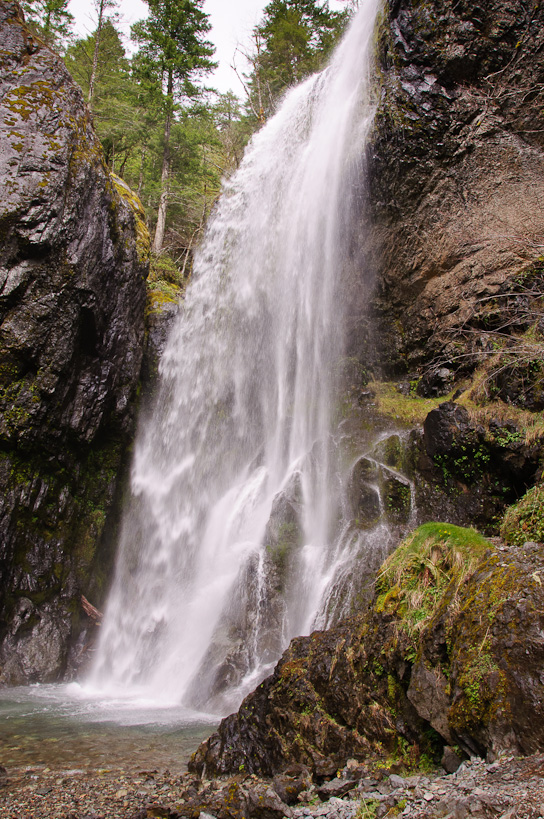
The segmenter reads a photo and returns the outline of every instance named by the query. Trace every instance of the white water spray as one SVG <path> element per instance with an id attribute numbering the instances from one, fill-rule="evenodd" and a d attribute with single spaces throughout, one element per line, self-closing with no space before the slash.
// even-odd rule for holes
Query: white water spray
<path id="1" fill-rule="evenodd" d="M 241 166 L 226 186 L 195 262 L 194 278 L 161 363 L 161 381 L 154 409 L 139 431 L 132 474 L 133 498 L 125 512 L 117 567 L 92 675 L 92 684 L 108 691 L 142 691 L 159 701 L 181 702 L 194 707 L 227 712 L 263 677 L 293 636 L 309 631 L 329 592 L 339 553 L 345 565 L 345 548 L 338 549 L 338 516 L 334 453 L 330 438 L 337 372 L 343 349 L 343 308 L 338 284 L 349 261 L 350 230 L 363 188 L 365 142 L 373 117 L 370 77 L 374 26 L 380 0 L 364 0 L 330 66 L 290 92 L 276 116 L 254 137 Z"/>

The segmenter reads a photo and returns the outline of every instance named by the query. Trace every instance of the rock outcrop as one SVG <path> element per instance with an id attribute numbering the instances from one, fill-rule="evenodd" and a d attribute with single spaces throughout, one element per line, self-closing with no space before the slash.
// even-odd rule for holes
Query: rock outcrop
<path id="1" fill-rule="evenodd" d="M 327 631 L 294 640 L 271 675 L 243 703 L 239 711 L 223 720 L 218 731 L 195 753 L 189 768 L 208 777 L 242 770 L 271 777 L 293 763 L 304 763 L 317 779 L 332 776 L 352 758 L 371 760 L 387 754 L 416 761 L 421 753 L 440 761 L 445 746 L 457 745 L 466 755 L 507 752 L 529 754 L 544 744 L 543 683 L 540 672 L 544 656 L 541 634 L 544 621 L 541 549 L 534 543 L 520 549 L 494 548 L 475 532 L 444 524 L 426 524 L 409 537 L 381 568 L 376 599 L 368 612 Z"/>
<path id="2" fill-rule="evenodd" d="M 134 406 L 144 341 L 145 278 L 147 274 L 148 237 L 138 201 L 121 181 L 108 173 L 81 94 L 58 57 L 28 31 L 16 2 L 1 2 L 0 7 L 0 172 L 3 188 L 0 210 L 0 541 L 0 684 L 56 679 L 66 671 L 69 648 L 86 623 L 79 604 L 81 592 L 97 602 L 111 560 L 107 552 L 107 534 L 115 525 L 110 513 L 117 492 L 125 448 L 133 428 Z"/>
<path id="3" fill-rule="evenodd" d="M 374 365 L 387 373 L 412 372 L 445 367 L 469 372 L 494 346 L 540 322 L 540 310 L 535 307 L 544 290 L 543 244 L 544 222 L 544 10 L 541 4 L 526 0 L 513 4 L 507 0 L 491 0 L 481 3 L 434 0 L 391 0 L 382 20 L 378 61 L 381 83 L 374 138 L 369 154 L 370 217 L 372 224 L 368 261 L 374 271 L 377 287 L 373 310 L 377 351 L 366 347 L 368 313 L 362 303 L 354 311 L 350 333 L 352 349 L 368 367 L 369 356 L 375 355 Z M 541 393 L 527 398 L 538 409 Z"/>

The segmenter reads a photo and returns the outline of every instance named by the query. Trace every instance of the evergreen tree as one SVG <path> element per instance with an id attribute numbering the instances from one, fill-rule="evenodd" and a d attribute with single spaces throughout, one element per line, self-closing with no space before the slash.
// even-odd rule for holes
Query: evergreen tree
<path id="1" fill-rule="evenodd" d="M 106 14 L 107 10 L 115 8 L 115 0 L 96 0 L 95 5 L 95 9 L 97 13 L 97 27 L 94 36 L 95 40 L 91 73 L 88 94 L 88 103 L 91 104 L 93 99 L 98 69 L 98 61 L 103 28 L 107 21 Z"/>
<path id="2" fill-rule="evenodd" d="M 212 44 L 203 37 L 212 28 L 207 15 L 202 9 L 203 0 L 148 0 L 150 13 L 148 18 L 133 26 L 133 36 L 140 45 L 139 60 L 140 76 L 147 76 L 148 81 L 155 77 L 162 90 L 163 140 L 161 178 L 161 191 L 153 249 L 156 254 L 161 252 L 165 230 L 171 168 L 171 131 L 177 102 L 193 98 L 199 93 L 195 82 L 215 66 L 211 60 L 214 50 Z"/>
<path id="3" fill-rule="evenodd" d="M 249 105 L 254 115 L 262 120 L 273 111 L 278 99 L 286 89 L 322 67 L 342 34 L 349 17 L 349 11 L 330 11 L 327 0 L 272 0 L 264 9 L 263 19 L 253 32 L 253 47 L 247 56 L 252 66 L 248 84 Z"/>
<path id="4" fill-rule="evenodd" d="M 60 50 L 71 34 L 73 22 L 73 16 L 68 10 L 69 0 L 25 0 L 21 3 L 28 24 L 46 43 L 52 47 Z"/>

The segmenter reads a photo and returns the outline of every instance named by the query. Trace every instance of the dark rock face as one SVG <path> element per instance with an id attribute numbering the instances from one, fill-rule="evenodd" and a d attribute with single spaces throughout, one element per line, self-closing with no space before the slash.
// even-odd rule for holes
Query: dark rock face
<path id="1" fill-rule="evenodd" d="M 453 402 L 445 402 L 430 412 L 425 420 L 422 434 L 416 430 L 412 432 L 410 442 L 419 523 L 431 520 L 447 520 L 464 525 L 473 525 L 485 532 L 497 534 L 496 522 L 507 506 L 513 503 L 542 478 L 543 441 L 537 438 L 528 444 L 525 439 L 525 431 L 511 422 L 503 422 L 492 418 L 483 426 L 472 421 L 466 409 Z"/>
<path id="2" fill-rule="evenodd" d="M 379 62 L 382 85 L 369 161 L 372 230 L 368 255 L 376 274 L 377 289 L 374 307 L 378 347 L 376 364 L 389 374 L 430 370 L 470 371 L 483 354 L 490 352 L 489 332 L 500 328 L 502 335 L 522 332 L 536 322 L 535 301 L 544 290 L 542 254 L 544 175 L 544 10 L 541 4 L 523 0 L 514 5 L 508 0 L 487 0 L 483 3 L 445 0 L 398 0 L 390 3 L 382 28 Z M 366 316 L 360 316 L 359 353 L 366 365 L 376 351 L 366 347 Z M 540 395 L 527 398 L 539 407 Z M 441 385 L 426 385 L 431 392 Z"/>
<path id="3" fill-rule="evenodd" d="M 325 769 L 330 776 L 352 757 L 363 759 L 397 750 L 399 738 L 411 744 L 414 751 L 430 753 L 439 761 L 447 745 L 456 744 L 468 754 L 535 752 L 544 741 L 542 661 L 544 657 L 541 635 L 544 624 L 543 589 L 540 577 L 542 554 L 539 546 L 528 544 L 521 550 L 490 551 L 482 557 L 473 574 L 461 581 L 454 576 L 431 616 L 417 636 L 403 625 L 403 609 L 396 592 L 380 597 L 370 611 L 327 632 L 319 632 L 293 641 L 274 671 L 242 705 L 239 711 L 223 720 L 217 733 L 199 747 L 189 766 L 194 771 L 209 777 L 242 769 L 269 777 L 293 762 L 305 764 L 318 778 Z M 449 767 L 456 763 L 450 752 L 444 758 Z"/>
<path id="4" fill-rule="evenodd" d="M 108 173 L 82 97 L 60 60 L 29 33 L 15 2 L 0 3 L 0 80 L 2 91 L 0 107 L 0 174 L 4 183 L 0 212 L 0 530 L 0 683 L 56 679 L 66 670 L 69 642 L 81 628 L 78 599 L 81 593 L 97 600 L 108 562 L 99 552 L 107 547 L 100 537 L 114 524 L 108 517 L 117 489 L 122 455 L 133 426 L 134 402 L 143 349 L 147 235 L 139 204 L 123 183 Z"/>

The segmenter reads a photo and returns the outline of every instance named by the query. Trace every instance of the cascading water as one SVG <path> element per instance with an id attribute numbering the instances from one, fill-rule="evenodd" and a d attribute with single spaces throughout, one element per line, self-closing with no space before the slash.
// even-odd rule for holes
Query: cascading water
<path id="1" fill-rule="evenodd" d="M 92 683 L 107 690 L 142 691 L 153 698 L 222 712 L 238 704 L 244 694 L 263 677 L 293 636 L 308 631 L 325 610 L 338 565 L 345 565 L 346 538 L 341 531 L 335 457 L 330 434 L 337 372 L 343 349 L 343 306 L 338 284 L 349 261 L 350 227 L 363 185 L 365 140 L 374 115 L 370 81 L 374 26 L 380 0 L 364 0 L 330 66 L 290 92 L 276 116 L 255 136 L 237 173 L 228 181 L 195 262 L 194 277 L 161 363 L 161 380 L 153 410 L 142 423 L 136 445 L 132 476 L 132 499 L 124 516 L 117 567 L 92 674 Z"/>

